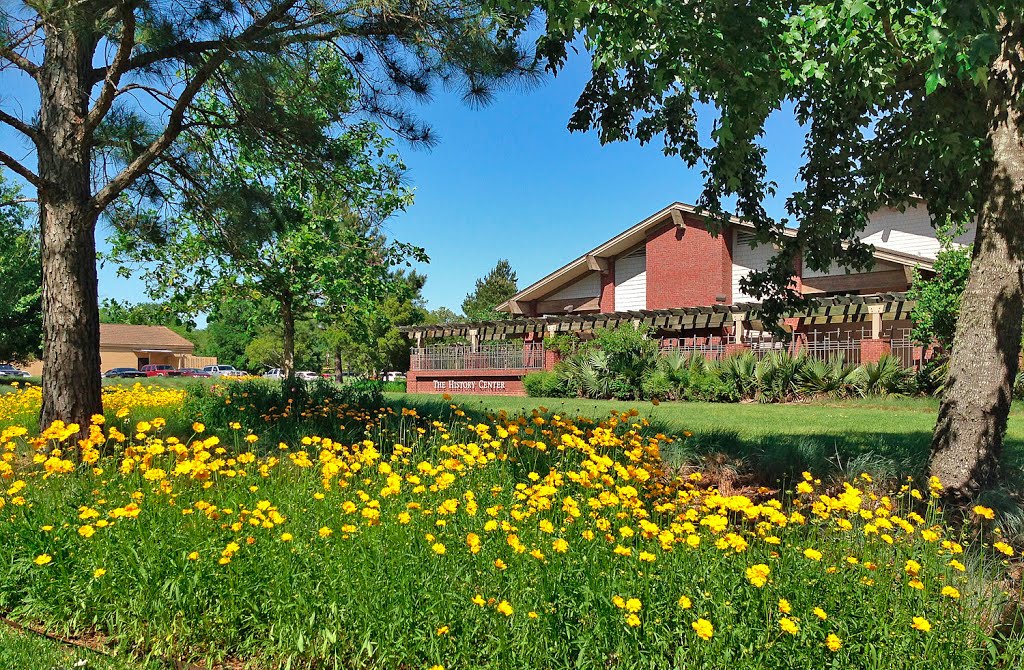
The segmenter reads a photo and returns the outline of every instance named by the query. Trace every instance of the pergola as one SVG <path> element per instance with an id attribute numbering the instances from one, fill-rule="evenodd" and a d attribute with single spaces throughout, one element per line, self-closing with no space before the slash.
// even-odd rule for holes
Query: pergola
<path id="1" fill-rule="evenodd" d="M 493 321 L 454 323 L 402 327 L 401 331 L 421 345 L 425 339 L 461 337 L 474 341 L 517 339 L 560 333 L 582 333 L 629 324 L 645 325 L 659 332 L 682 333 L 733 326 L 739 335 L 745 330 L 762 331 L 770 329 L 760 315 L 760 303 L 740 303 L 731 305 L 715 305 L 657 310 L 643 310 L 607 313 L 575 314 L 517 318 Z M 873 337 L 877 338 L 883 321 L 908 320 L 915 303 L 904 293 L 881 293 L 866 295 L 845 295 L 810 298 L 808 308 L 791 310 L 784 315 L 784 328 L 790 330 L 813 326 L 848 323 L 868 322 L 872 324 Z"/>

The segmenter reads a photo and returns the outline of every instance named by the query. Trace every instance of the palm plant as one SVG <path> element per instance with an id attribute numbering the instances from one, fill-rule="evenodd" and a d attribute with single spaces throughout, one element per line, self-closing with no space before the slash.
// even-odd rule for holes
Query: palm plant
<path id="1" fill-rule="evenodd" d="M 884 396 L 902 396 L 914 391 L 914 382 L 912 373 L 904 367 L 899 359 L 889 354 L 884 354 L 877 363 L 867 363 L 859 368 L 859 382 L 864 394 Z"/>

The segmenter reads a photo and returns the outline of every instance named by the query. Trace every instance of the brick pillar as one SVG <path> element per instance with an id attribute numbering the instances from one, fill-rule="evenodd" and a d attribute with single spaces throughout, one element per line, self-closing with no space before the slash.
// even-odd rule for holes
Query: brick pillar
<path id="1" fill-rule="evenodd" d="M 891 340 L 879 338 L 878 339 L 868 338 L 860 340 L 860 347 L 861 363 L 876 363 L 886 354 L 891 354 Z"/>
<path id="2" fill-rule="evenodd" d="M 547 372 L 553 370 L 556 364 L 560 361 L 561 357 L 560 352 L 552 350 L 546 349 L 544 351 L 544 368 Z"/>
<path id="3" fill-rule="evenodd" d="M 745 343 L 734 343 L 727 343 L 724 348 L 723 356 L 728 357 L 733 355 L 737 355 L 750 350 L 750 346 Z"/>

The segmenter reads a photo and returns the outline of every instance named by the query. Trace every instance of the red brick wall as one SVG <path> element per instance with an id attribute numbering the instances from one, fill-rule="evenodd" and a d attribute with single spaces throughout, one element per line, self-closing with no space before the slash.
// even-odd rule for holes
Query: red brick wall
<path id="1" fill-rule="evenodd" d="M 725 296 L 725 305 L 731 302 L 732 261 L 727 238 L 731 235 L 728 228 L 716 237 L 712 236 L 703 222 L 686 216 L 686 225 L 682 229 L 669 222 L 648 233 L 646 245 L 647 309 L 661 309 L 719 304 L 718 296 Z"/>
<path id="2" fill-rule="evenodd" d="M 608 263 L 609 267 L 607 272 L 601 274 L 601 291 L 599 303 L 599 309 L 600 313 L 610 313 L 615 311 L 614 261 L 609 258 Z"/>
<path id="3" fill-rule="evenodd" d="M 888 339 L 873 339 L 865 338 L 860 341 L 860 345 L 861 363 L 878 362 L 884 354 L 891 354 L 891 341 Z"/>
<path id="4" fill-rule="evenodd" d="M 526 392 L 521 378 L 532 371 L 526 370 L 450 370 L 446 371 L 410 371 L 407 377 L 407 393 L 428 393 L 458 395 L 480 395 L 525 396 Z"/>

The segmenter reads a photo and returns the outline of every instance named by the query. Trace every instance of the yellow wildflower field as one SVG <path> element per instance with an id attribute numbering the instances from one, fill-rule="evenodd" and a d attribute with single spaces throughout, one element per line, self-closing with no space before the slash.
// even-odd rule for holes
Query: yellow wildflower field
<path id="1" fill-rule="evenodd" d="M 474 422 L 455 406 L 446 417 L 423 417 L 413 410 L 333 408 L 338 420 L 359 427 L 360 438 L 344 442 L 311 434 L 273 445 L 239 425 L 212 427 L 196 416 L 183 434 L 169 434 L 167 420 L 130 416 L 133 408 L 165 408 L 169 418 L 182 398 L 115 395 L 114 419 L 97 418 L 76 443 L 77 426 L 54 425 L 37 435 L 14 424 L 0 432 L 0 608 L 15 618 L 65 632 L 96 631 L 123 647 L 177 659 L 239 660 L 255 667 L 490 668 L 911 668 L 1018 667 L 1024 648 L 1019 632 L 1002 634 L 998 624 L 1016 597 L 1003 578 L 1017 551 L 998 537 L 987 508 L 977 508 L 972 522 L 953 530 L 938 511 L 939 482 L 881 490 L 866 476 L 847 482 L 823 482 L 809 472 L 785 490 L 719 491 L 698 474 L 675 473 L 662 462 L 662 451 L 678 439 L 654 432 L 636 410 L 594 419 L 535 412 Z"/>

